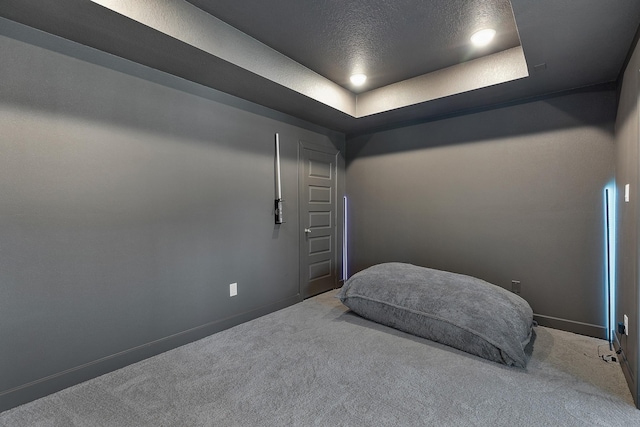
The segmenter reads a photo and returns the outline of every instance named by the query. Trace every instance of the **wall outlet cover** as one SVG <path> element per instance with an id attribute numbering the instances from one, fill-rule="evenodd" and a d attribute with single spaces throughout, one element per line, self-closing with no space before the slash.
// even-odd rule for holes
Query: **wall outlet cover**
<path id="1" fill-rule="evenodd" d="M 230 297 L 236 296 L 237 294 L 237 283 L 233 283 L 229 285 L 229 291 Z"/>
<path id="2" fill-rule="evenodd" d="M 520 294 L 521 292 L 521 282 L 517 280 L 512 280 L 511 283 L 511 291 L 516 294 Z"/>
<path id="3" fill-rule="evenodd" d="M 624 192 L 625 202 L 629 202 L 630 200 L 630 184 L 626 184 L 625 187 Z"/>
<path id="4" fill-rule="evenodd" d="M 629 336 L 629 325 L 628 316 L 625 314 L 623 318 L 624 319 L 625 335 Z"/>

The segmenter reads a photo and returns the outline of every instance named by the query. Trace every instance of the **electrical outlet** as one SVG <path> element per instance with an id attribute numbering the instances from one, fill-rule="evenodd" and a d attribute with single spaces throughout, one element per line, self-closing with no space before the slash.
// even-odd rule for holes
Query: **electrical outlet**
<path id="1" fill-rule="evenodd" d="M 511 291 L 516 294 L 520 294 L 521 292 L 521 282 L 517 280 L 512 280 L 511 283 Z"/>
<path id="2" fill-rule="evenodd" d="M 236 296 L 238 292 L 237 289 L 237 283 L 233 283 L 229 285 L 229 291 L 230 297 Z"/>
<path id="3" fill-rule="evenodd" d="M 624 321 L 625 333 L 628 337 L 629 333 L 629 325 L 628 316 L 625 314 L 623 317 Z"/>
<path id="4" fill-rule="evenodd" d="M 624 193 L 625 202 L 629 202 L 630 200 L 630 184 L 625 184 Z"/>

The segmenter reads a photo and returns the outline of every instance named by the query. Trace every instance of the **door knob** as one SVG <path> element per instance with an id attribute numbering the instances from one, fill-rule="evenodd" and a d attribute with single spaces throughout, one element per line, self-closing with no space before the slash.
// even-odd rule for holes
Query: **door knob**
<path id="1" fill-rule="evenodd" d="M 304 232 L 308 234 L 311 233 L 311 229 L 310 228 L 306 228 L 305 227 Z"/>

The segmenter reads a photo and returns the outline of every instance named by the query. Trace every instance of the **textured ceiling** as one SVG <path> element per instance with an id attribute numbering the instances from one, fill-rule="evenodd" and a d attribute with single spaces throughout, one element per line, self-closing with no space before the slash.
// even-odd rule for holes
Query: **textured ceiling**
<path id="1" fill-rule="evenodd" d="M 463 0 L 431 1 L 401 0 L 321 0 L 311 1 L 289 0 L 270 1 L 258 0 L 187 0 L 196 6 L 345 88 L 357 92 L 369 90 L 448 67 L 453 65 L 521 45 L 509 0 Z M 474 32 L 486 28 L 497 29 L 496 37 L 490 46 L 482 48 L 473 47 L 468 39 Z M 354 88 L 349 81 L 349 76 L 356 73 L 368 74 L 368 80 L 362 88 Z"/>
<path id="2" fill-rule="evenodd" d="M 617 81 L 640 24 L 640 0 L 535 0 L 487 1 L 437 0 L 267 1 L 247 0 L 232 2 L 225 0 L 57 0 L 51 3 L 40 0 L 1 0 L 0 17 L 26 25 L 250 101 L 331 129 L 354 135 L 464 113 L 593 85 Z M 508 15 L 516 23 L 520 46 L 457 64 L 473 57 L 466 40 L 474 25 L 484 26 L 483 19 Z M 372 84 L 357 96 L 345 89 L 347 75 L 357 65 L 366 66 Z M 497 49 L 514 44 L 513 22 L 502 24 L 511 39 Z M 5 22 L 0 20 L 0 34 L 14 37 Z M 394 81 L 420 75 L 398 83 Z"/>

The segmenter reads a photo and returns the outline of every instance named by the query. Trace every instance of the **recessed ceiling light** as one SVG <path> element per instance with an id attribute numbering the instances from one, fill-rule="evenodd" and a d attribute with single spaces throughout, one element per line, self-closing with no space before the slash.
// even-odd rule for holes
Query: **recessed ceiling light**
<path id="1" fill-rule="evenodd" d="M 493 39 L 496 33 L 495 29 L 484 29 L 479 31 L 478 31 L 471 36 L 471 41 L 474 45 L 479 46 L 485 46 L 489 44 Z"/>
<path id="2" fill-rule="evenodd" d="M 357 86 L 360 86 L 366 82 L 367 76 L 363 74 L 355 74 L 350 77 L 350 81 L 353 82 L 351 83 Z"/>

